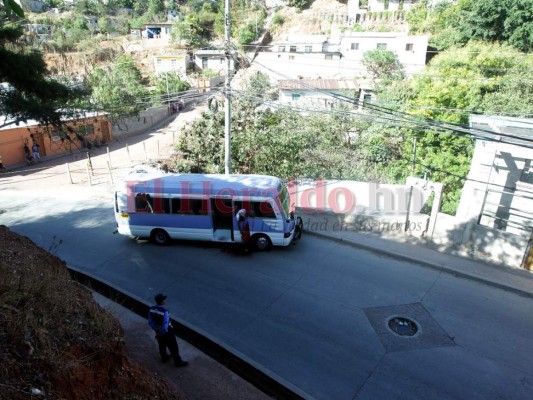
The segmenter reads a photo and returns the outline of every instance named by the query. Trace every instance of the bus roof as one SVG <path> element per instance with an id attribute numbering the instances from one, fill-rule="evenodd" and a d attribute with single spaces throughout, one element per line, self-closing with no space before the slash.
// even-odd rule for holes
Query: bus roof
<path id="1" fill-rule="evenodd" d="M 157 191 L 180 194 L 180 193 L 210 195 L 226 195 L 235 194 L 240 195 L 261 192 L 274 194 L 272 193 L 278 190 L 279 184 L 283 181 L 279 178 L 265 175 L 250 175 L 232 174 L 228 175 L 220 174 L 187 174 L 165 173 L 135 173 L 127 176 L 121 185 L 136 185 L 135 192 L 141 186 L 146 186 L 146 191 L 151 192 Z"/>

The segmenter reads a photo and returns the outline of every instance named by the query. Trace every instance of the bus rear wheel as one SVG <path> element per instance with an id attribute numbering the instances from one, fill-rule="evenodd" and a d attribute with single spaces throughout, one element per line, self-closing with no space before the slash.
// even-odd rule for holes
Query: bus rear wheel
<path id="1" fill-rule="evenodd" d="M 170 242 L 170 238 L 166 231 L 165 231 L 161 229 L 157 229 L 151 232 L 151 240 L 156 244 L 161 246 L 165 246 L 169 244 Z"/>
<path id="2" fill-rule="evenodd" d="M 272 245 L 272 243 L 270 239 L 266 235 L 262 234 L 257 234 L 252 237 L 252 242 L 255 250 L 258 251 L 265 251 L 269 250 Z"/>

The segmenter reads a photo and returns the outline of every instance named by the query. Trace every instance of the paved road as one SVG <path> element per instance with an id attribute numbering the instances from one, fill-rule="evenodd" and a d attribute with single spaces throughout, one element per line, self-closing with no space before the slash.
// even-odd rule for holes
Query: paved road
<path id="1" fill-rule="evenodd" d="M 176 317 L 251 360 L 310 398 L 325 399 L 491 399 L 495 398 L 530 399 L 533 392 L 533 375 L 530 368 L 533 351 L 532 299 L 420 266 L 307 235 L 296 247 L 276 249 L 268 253 L 246 255 L 232 249 L 205 243 L 179 243 L 163 248 L 113 234 L 112 193 L 106 185 L 97 188 L 63 187 L 38 191 L 4 187 L 0 193 L 5 213 L 0 215 L 0 222 L 66 260 L 68 264 L 118 287 L 149 303 L 155 292 L 164 291 L 170 295 L 169 306 Z M 387 321 L 393 316 L 406 316 L 418 323 L 420 330 L 413 338 L 401 338 L 386 329 Z"/>

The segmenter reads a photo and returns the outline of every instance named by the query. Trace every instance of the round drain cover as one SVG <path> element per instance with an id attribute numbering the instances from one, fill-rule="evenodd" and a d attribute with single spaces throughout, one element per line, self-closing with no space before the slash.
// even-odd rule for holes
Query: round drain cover
<path id="1" fill-rule="evenodd" d="M 388 328 L 393 332 L 398 335 L 403 336 L 414 336 L 418 332 L 418 328 L 417 324 L 413 321 L 407 318 L 401 317 L 394 317 L 389 320 L 388 324 Z"/>

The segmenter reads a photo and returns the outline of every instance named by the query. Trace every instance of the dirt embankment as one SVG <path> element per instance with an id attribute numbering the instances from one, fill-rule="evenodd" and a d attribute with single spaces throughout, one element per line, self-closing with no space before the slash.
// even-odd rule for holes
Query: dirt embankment
<path id="1" fill-rule="evenodd" d="M 29 239 L 12 232 L 4 226 L 0 226 L 0 337 L 0 399 L 47 399 L 178 399 L 164 381 L 129 358 L 126 352 L 122 329 L 114 317 L 96 303 L 88 290 L 71 280 L 64 262 L 36 245 Z"/>

